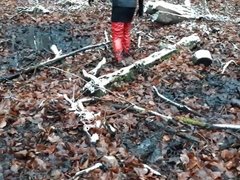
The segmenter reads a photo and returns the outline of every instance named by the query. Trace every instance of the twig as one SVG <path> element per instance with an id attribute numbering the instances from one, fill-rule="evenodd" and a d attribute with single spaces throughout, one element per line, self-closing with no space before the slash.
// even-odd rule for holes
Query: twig
<path id="1" fill-rule="evenodd" d="M 91 74 L 95 76 L 96 76 L 96 75 L 101 67 L 105 64 L 106 64 L 106 58 L 104 57 L 98 64 L 95 68 L 88 72 Z"/>
<path id="2" fill-rule="evenodd" d="M 233 60 L 229 60 L 231 61 L 226 62 L 224 66 L 223 65 L 223 69 L 221 73 L 221 74 L 225 74 L 224 73 L 229 65 L 232 63 L 234 63 L 236 65 L 238 64 Z"/>
<path id="3" fill-rule="evenodd" d="M 137 47 L 140 48 L 141 46 L 141 39 L 142 37 L 139 33 L 138 38 L 138 42 Z"/>
<path id="4" fill-rule="evenodd" d="M 96 163 L 96 164 L 90 167 L 80 171 L 75 174 L 74 177 L 73 177 L 69 180 L 77 180 L 80 175 L 88 173 L 103 166 L 103 164 L 101 163 Z"/>
<path id="5" fill-rule="evenodd" d="M 161 94 L 159 92 L 155 86 L 153 86 L 153 90 L 155 91 L 158 96 L 167 102 L 173 105 L 182 110 L 187 111 L 201 117 L 203 116 L 189 107 L 188 106 L 177 103 L 167 98 Z"/>
<path id="6" fill-rule="evenodd" d="M 134 109 L 137 111 L 139 111 L 143 113 L 145 112 L 159 117 L 166 121 L 171 120 L 172 120 L 172 117 L 169 115 L 167 116 L 159 113 L 155 111 L 149 110 L 146 109 L 136 105 L 134 103 L 130 103 L 132 104 Z"/>
<path id="7" fill-rule="evenodd" d="M 226 129 L 239 130 L 240 129 L 240 125 L 235 124 L 237 125 L 231 124 L 213 124 L 212 126 L 215 128 Z"/>
<path id="8" fill-rule="evenodd" d="M 163 175 L 159 172 L 153 169 L 148 165 L 147 164 L 143 164 L 144 168 L 148 169 L 149 171 L 155 175 L 160 176 L 161 176 Z"/>
<path id="9" fill-rule="evenodd" d="M 105 37 L 105 41 L 107 42 L 111 42 L 109 40 L 107 31 L 105 29 L 104 33 Z"/>
<path id="10" fill-rule="evenodd" d="M 124 108 L 126 110 L 131 110 L 136 111 L 142 113 L 147 113 L 152 115 L 157 116 L 166 121 L 168 121 L 174 119 L 170 116 L 167 116 L 159 113 L 155 111 L 149 110 L 139 106 L 135 105 L 134 103 L 128 102 L 131 106 L 124 104 L 126 105 L 116 104 L 115 104 L 110 105 L 116 108 Z"/>

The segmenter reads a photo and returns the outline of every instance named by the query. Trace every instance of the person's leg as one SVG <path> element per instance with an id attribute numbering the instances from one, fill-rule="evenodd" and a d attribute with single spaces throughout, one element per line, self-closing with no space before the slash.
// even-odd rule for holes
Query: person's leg
<path id="1" fill-rule="evenodd" d="M 131 41 L 130 33 L 131 29 L 131 22 L 127 23 L 124 23 L 124 31 L 123 44 L 123 48 L 125 55 L 129 55 L 129 52 Z"/>
<path id="2" fill-rule="evenodd" d="M 112 39 L 114 55 L 117 61 L 121 61 L 122 59 L 123 46 L 122 43 L 124 42 L 122 42 L 124 34 L 124 23 L 118 22 L 112 22 L 111 26 L 112 28 Z"/>

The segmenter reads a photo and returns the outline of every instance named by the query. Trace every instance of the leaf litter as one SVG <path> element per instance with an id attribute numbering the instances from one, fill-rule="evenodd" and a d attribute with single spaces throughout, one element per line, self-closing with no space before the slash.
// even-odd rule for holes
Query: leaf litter
<path id="1" fill-rule="evenodd" d="M 88 71 L 98 63 L 104 55 L 108 59 L 112 59 L 111 50 L 92 50 L 67 58 L 55 66 L 63 71 L 49 68 L 45 68 L 30 74 L 23 74 L 17 79 L 0 84 L 0 178 L 9 179 L 69 179 L 82 170 L 93 166 L 97 163 L 104 164 L 99 168 L 81 175 L 81 179 L 189 179 L 237 179 L 240 175 L 240 148 L 239 132 L 226 130 L 220 131 L 201 129 L 183 125 L 178 122 L 164 125 L 181 133 L 186 133 L 199 139 L 199 143 L 189 141 L 182 137 L 168 131 L 157 123 L 164 123 L 157 117 L 146 114 L 140 114 L 127 109 L 121 110 L 114 108 L 113 104 L 125 103 L 129 101 L 150 109 L 173 116 L 186 115 L 183 111 L 159 99 L 152 91 L 152 85 L 157 86 L 158 90 L 168 98 L 191 107 L 201 113 L 211 123 L 222 123 L 239 124 L 240 116 L 239 104 L 235 101 L 240 99 L 239 25 L 230 23 L 195 21 L 196 26 L 190 29 L 184 24 L 163 26 L 150 22 L 147 18 L 136 19 L 133 24 L 139 29 L 133 29 L 132 39 L 137 40 L 135 32 L 140 30 L 146 34 L 142 39 L 141 49 L 133 41 L 133 59 L 141 59 L 159 49 L 159 42 L 168 42 L 167 35 L 175 37 L 176 41 L 190 33 L 197 32 L 201 37 L 202 43 L 197 49 L 204 48 L 210 50 L 215 60 L 212 66 L 206 67 L 200 65 L 194 66 L 191 61 L 191 52 L 186 49 L 182 49 L 168 60 L 149 69 L 142 69 L 141 74 L 135 77 L 134 81 L 121 83 L 118 87 L 112 88 L 113 94 L 104 95 L 101 100 L 96 103 L 87 103 L 87 109 L 97 112 L 101 112 L 100 120 L 103 125 L 99 128 L 91 128 L 88 132 L 92 135 L 97 134 L 98 138 L 95 143 L 91 143 L 84 129 L 84 125 L 74 113 L 69 111 L 69 105 L 60 94 L 66 94 L 77 99 L 84 96 L 80 89 L 85 85 L 83 80 L 66 72 L 82 77 L 80 72 L 83 68 Z M 93 7 L 77 11 L 62 13 L 56 10 L 52 14 L 38 15 L 16 14 L 15 9 L 22 4 L 18 4 L 14 1 L 9 1 L 1 5 L 1 23 L 0 38 L 7 41 L 1 42 L 0 52 L 1 76 L 13 73 L 32 64 L 36 64 L 53 56 L 47 47 L 52 43 L 56 43 L 60 49 L 67 52 L 91 44 L 104 41 L 104 30 L 109 30 L 110 7 L 102 4 L 97 7 Z M 237 1 L 231 0 L 230 4 L 233 18 L 239 17 L 239 12 L 233 9 L 239 5 Z M 222 75 L 223 64 L 230 60 L 234 60 L 237 65 L 231 64 Z M 117 68 L 107 64 L 100 73 L 101 75 Z M 222 12 L 218 4 L 214 0 L 209 7 L 215 11 Z M 30 34 L 37 35 L 39 43 L 37 47 L 31 40 Z M 208 27 L 210 34 L 200 30 L 204 26 Z M 116 98 L 116 94 L 123 96 L 125 100 Z M 144 163 L 148 165 L 157 172 L 151 171 Z M 149 38 L 148 33 L 155 39 Z"/>

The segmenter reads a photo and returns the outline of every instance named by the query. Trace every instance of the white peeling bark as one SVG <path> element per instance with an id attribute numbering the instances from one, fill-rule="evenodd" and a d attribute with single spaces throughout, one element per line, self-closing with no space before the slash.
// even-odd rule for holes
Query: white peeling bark
<path id="1" fill-rule="evenodd" d="M 86 84 L 83 88 L 84 92 L 86 90 L 90 92 L 91 93 L 93 93 L 99 90 L 106 92 L 105 87 L 116 80 L 127 75 L 136 68 L 140 66 L 147 66 L 152 65 L 159 62 L 163 58 L 176 51 L 178 46 L 182 46 L 191 47 L 195 45 L 200 42 L 200 38 L 195 34 L 191 35 L 191 36 L 183 38 L 177 43 L 176 44 L 169 47 L 170 48 L 165 48 L 159 51 L 154 53 L 147 57 L 143 59 L 139 60 L 128 66 L 120 69 L 112 73 L 107 74 L 99 77 L 98 78 L 92 75 L 87 74 L 86 71 L 84 73 L 86 77 L 90 77 L 91 81 Z"/>

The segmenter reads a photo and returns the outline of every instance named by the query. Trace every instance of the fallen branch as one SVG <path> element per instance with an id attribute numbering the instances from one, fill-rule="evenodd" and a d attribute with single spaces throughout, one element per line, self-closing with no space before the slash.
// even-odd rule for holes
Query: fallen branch
<path id="1" fill-rule="evenodd" d="M 106 89 L 102 84 L 100 80 L 101 79 L 99 79 L 95 76 L 91 74 L 87 73 L 83 68 L 82 73 L 83 71 L 83 76 L 92 80 L 90 82 L 92 83 L 87 83 L 84 87 L 89 90 L 92 91 L 94 91 L 94 89 L 92 88 L 96 87 L 97 84 L 98 86 L 97 88 L 103 92 L 105 93 L 106 91 Z"/>
<path id="2" fill-rule="evenodd" d="M 175 106 L 181 110 L 189 112 L 193 114 L 201 117 L 202 115 L 197 112 L 191 108 L 185 105 L 180 104 L 175 102 L 171 100 L 159 93 L 159 92 L 155 86 L 153 86 L 153 90 L 155 91 L 158 96 L 159 97 L 169 103 Z"/>
<path id="3" fill-rule="evenodd" d="M 0 82 L 13 79 L 19 77 L 21 74 L 33 72 L 37 69 L 39 69 L 46 66 L 52 65 L 63 59 L 65 59 L 67 57 L 72 56 L 80 52 L 82 52 L 91 49 L 99 47 L 105 46 L 111 42 L 103 42 L 105 43 L 100 43 L 95 45 L 91 45 L 84 47 L 80 49 L 78 49 L 69 53 L 60 55 L 55 57 L 54 58 L 43 62 L 34 66 L 31 66 L 26 69 L 24 69 L 14 74 L 6 76 L 4 76 L 0 78 Z"/>
<path id="4" fill-rule="evenodd" d="M 73 177 L 69 180 L 75 180 L 79 179 L 79 176 L 83 174 L 86 174 L 90 172 L 103 166 L 103 164 L 101 163 L 96 163 L 96 164 L 90 167 L 80 171 L 75 174 L 74 177 Z"/>
<path id="5" fill-rule="evenodd" d="M 131 104 L 129 105 L 123 104 L 125 105 L 117 104 L 113 104 L 110 106 L 117 108 L 123 108 L 129 110 L 135 111 L 141 113 L 146 113 L 159 117 L 164 120 L 167 121 L 174 119 L 170 116 L 167 116 L 162 114 L 155 111 L 149 110 L 142 107 L 138 106 L 133 103 L 129 103 Z"/>
<path id="6" fill-rule="evenodd" d="M 133 109 L 139 112 L 143 113 L 147 113 L 157 116 L 166 121 L 171 120 L 172 120 L 172 117 L 171 116 L 167 116 L 159 113 L 155 111 L 149 110 L 146 109 L 136 105 L 132 103 L 131 104 L 133 105 Z"/>
<path id="7" fill-rule="evenodd" d="M 126 67 L 120 69 L 116 71 L 115 72 L 100 76 L 98 81 L 94 80 L 92 80 L 86 84 L 83 88 L 84 92 L 86 90 L 90 92 L 90 93 L 94 93 L 99 90 L 99 87 L 105 87 L 111 83 L 124 77 L 125 77 L 139 67 L 145 66 L 145 67 L 158 63 L 158 61 L 163 61 L 163 58 L 167 58 L 167 56 L 176 51 L 178 46 L 183 46 L 192 47 L 196 45 L 196 44 L 200 42 L 200 38 L 195 34 L 192 35 L 184 38 L 174 45 L 170 46 L 169 48 L 165 48 L 160 51 L 156 52 L 145 58 L 134 62 L 134 63 Z"/>
<path id="8" fill-rule="evenodd" d="M 95 68 L 88 72 L 91 74 L 95 76 L 96 76 L 99 70 L 100 68 L 101 70 L 101 68 L 105 63 L 106 65 L 106 58 L 104 57 L 98 64 Z"/>
<path id="9" fill-rule="evenodd" d="M 196 126 L 201 127 L 199 128 L 210 129 L 227 129 L 236 130 L 240 130 L 240 125 L 226 124 L 212 124 L 200 121 L 200 120 L 187 117 L 176 117 L 176 119 L 185 124 Z"/>

